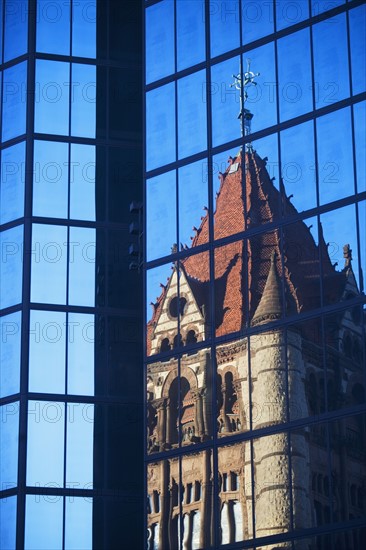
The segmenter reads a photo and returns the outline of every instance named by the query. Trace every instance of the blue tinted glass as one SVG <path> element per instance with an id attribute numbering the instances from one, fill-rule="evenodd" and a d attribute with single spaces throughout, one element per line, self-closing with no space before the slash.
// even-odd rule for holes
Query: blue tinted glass
<path id="1" fill-rule="evenodd" d="M 35 112 L 35 131 L 40 132 L 53 134 L 68 135 L 69 131 L 69 93 L 70 85 L 69 64 L 64 62 L 51 61 L 45 60 L 36 60 L 36 89 Z"/>
<path id="2" fill-rule="evenodd" d="M 1 173 L 0 188 L 1 192 L 0 201 L 1 208 L 0 217 L 0 223 L 5 223 L 24 216 L 24 197 L 25 175 L 25 141 L 5 149 L 1 152 Z"/>
<path id="3" fill-rule="evenodd" d="M 68 365 L 67 390 L 69 394 L 90 395 L 94 395 L 94 350 L 95 326 L 94 315 L 88 314 L 69 313 L 68 320 Z"/>
<path id="4" fill-rule="evenodd" d="M 239 93 L 235 88 L 230 86 L 233 81 L 232 74 L 238 74 L 240 65 L 239 56 L 213 66 L 211 72 L 211 89 L 207 92 L 211 94 L 212 108 L 212 133 L 213 145 L 215 146 L 240 137 L 241 133 L 238 117 L 240 109 L 240 97 Z"/>
<path id="5" fill-rule="evenodd" d="M 68 145 L 63 143 L 44 141 L 35 141 L 34 146 L 33 189 L 33 216 L 40 216 L 67 218 L 68 200 Z"/>
<path id="6" fill-rule="evenodd" d="M 146 9 L 146 82 L 148 83 L 157 80 L 174 72 L 174 3 L 170 0 L 166 0 Z"/>
<path id="7" fill-rule="evenodd" d="M 242 14 L 243 36 L 243 43 L 246 44 L 273 32 L 274 29 L 273 0 L 255 0 L 257 1 L 242 2 Z"/>
<path id="8" fill-rule="evenodd" d="M 93 444 L 94 422 L 94 405 L 83 403 L 69 403 L 67 413 L 66 458 L 66 483 L 76 488 L 87 488 L 91 489 L 93 485 Z"/>
<path id="9" fill-rule="evenodd" d="M 316 124 L 317 129 L 318 155 L 319 191 L 320 203 L 322 204 L 354 194 L 354 177 L 352 153 L 351 120 L 350 108 L 339 110 L 317 119 Z M 334 131 L 334 129 L 342 129 L 342 131 Z"/>
<path id="10" fill-rule="evenodd" d="M 65 550 L 74 550 L 79 549 L 88 550 L 92 550 L 93 546 L 92 536 L 93 532 L 93 509 L 92 498 L 66 498 L 65 519 Z"/>
<path id="11" fill-rule="evenodd" d="M 66 314 L 61 312 L 39 311 L 31 311 L 30 316 L 29 341 L 29 391 L 34 392 L 57 393 L 65 393 L 65 358 L 66 336 Z"/>
<path id="12" fill-rule="evenodd" d="M 205 6 L 203 0 L 177 0 L 177 69 L 181 70 L 200 62 L 205 59 Z"/>
<path id="13" fill-rule="evenodd" d="M 311 72 L 310 43 L 310 37 L 309 30 L 305 29 L 278 40 L 278 71 L 279 87 L 280 109 L 281 120 L 287 120 L 293 117 L 298 116 L 312 109 L 312 98 L 311 89 L 312 85 Z"/>
<path id="14" fill-rule="evenodd" d="M 71 107 L 72 111 L 71 128 L 71 135 L 78 136 L 94 138 L 96 129 L 96 67 L 91 65 L 72 64 L 72 84 Z"/>
<path id="15" fill-rule="evenodd" d="M 22 256 L 23 242 L 23 226 L 21 225 L 0 233 L 1 257 L 0 279 L 1 281 L 0 306 L 1 309 L 20 303 L 22 299 L 22 270 L 23 260 Z"/>
<path id="16" fill-rule="evenodd" d="M 28 0 L 6 0 L 5 7 L 5 22 L 4 45 L 4 62 L 8 61 L 25 53 L 27 49 L 28 23 Z"/>
<path id="17" fill-rule="evenodd" d="M 339 5 L 343 4 L 346 0 L 312 0 L 312 15 L 315 16 L 322 12 L 327 11 L 334 8 Z"/>
<path id="18" fill-rule="evenodd" d="M 309 13 L 308 2 L 303 0 L 299 0 L 295 1 L 291 0 L 276 0 L 276 23 L 277 31 L 297 23 L 307 18 Z"/>
<path id="19" fill-rule="evenodd" d="M 365 91 L 366 85 L 366 6 L 363 5 L 349 12 L 350 22 L 351 61 L 352 65 L 352 76 L 353 94 L 357 94 Z"/>
<path id="20" fill-rule="evenodd" d="M 25 548 L 28 550 L 58 550 L 62 547 L 63 507 L 63 498 L 58 496 L 54 497 L 49 496 L 27 495 L 26 500 L 25 531 Z"/>
<path id="21" fill-rule="evenodd" d="M 21 312 L 16 312 L 9 315 L 4 316 L 0 318 L 0 331 L 1 336 L 0 347 L 0 398 L 19 392 L 20 382 L 20 355 L 21 333 Z"/>
<path id="22" fill-rule="evenodd" d="M 146 95 L 146 128 L 147 142 L 146 144 L 147 170 L 151 170 L 174 161 L 175 157 L 175 87 L 174 82 L 150 92 Z"/>
<path id="23" fill-rule="evenodd" d="M 9 489 L 17 486 L 18 468 L 18 451 L 19 429 L 19 402 L 14 402 L 0 407 L 0 486 L 1 490 Z"/>
<path id="24" fill-rule="evenodd" d="M 45 1 L 37 2 L 36 50 L 40 52 L 69 55 L 70 51 L 70 0 L 52 0 L 52 2 Z"/>
<path id="25" fill-rule="evenodd" d="M 63 487 L 64 445 L 65 403 L 53 402 L 29 401 L 28 406 L 27 470 L 27 485 L 37 486 Z"/>
<path id="26" fill-rule="evenodd" d="M 5 0 L 1 0 L 0 3 L 0 61 L 2 64 L 3 60 L 3 1 Z"/>
<path id="27" fill-rule="evenodd" d="M 177 242 L 176 229 L 176 179 L 175 170 L 153 178 L 147 181 L 146 191 L 147 195 L 147 211 L 146 215 L 147 233 L 146 232 L 147 261 L 170 254 L 173 244 Z M 165 280 L 160 282 L 165 284 Z"/>
<path id="28" fill-rule="evenodd" d="M 179 195 L 179 242 L 190 247 L 191 242 L 190 237 L 194 236 L 194 232 L 192 231 L 192 227 L 197 225 L 200 218 L 206 214 L 206 210 L 208 203 L 208 172 L 207 159 L 180 168 L 178 173 Z"/>
<path id="29" fill-rule="evenodd" d="M 70 218 L 74 219 L 89 220 L 95 221 L 95 207 L 96 203 L 95 188 L 95 146 L 71 144 L 70 179 Z"/>
<path id="30" fill-rule="evenodd" d="M 314 60 L 315 101 L 318 108 L 335 102 L 345 98 L 349 95 L 349 89 L 347 43 L 346 18 L 344 13 L 338 16 L 324 21 L 313 26 Z"/>
<path id="31" fill-rule="evenodd" d="M 239 26 L 240 14 L 239 0 L 218 0 L 214 2 L 210 2 L 210 14 L 211 36 L 211 58 L 228 51 L 240 46 Z"/>
<path id="32" fill-rule="evenodd" d="M 72 11 L 72 56 L 89 57 L 95 58 L 96 54 L 96 29 L 97 9 L 95 0 L 78 0 L 77 2 L 73 2 Z"/>
<path id="33" fill-rule="evenodd" d="M 193 74 L 178 81 L 178 157 L 182 158 L 206 149 L 207 145 L 207 134 L 205 94 L 206 92 L 206 73 L 204 70 Z"/>
<path id="34" fill-rule="evenodd" d="M 95 229 L 88 228 L 70 227 L 69 258 L 69 304 L 76 305 L 89 306 L 93 307 L 95 303 L 95 256 L 96 250 L 95 233 Z"/>
<path id="35" fill-rule="evenodd" d="M 31 285 L 31 301 L 36 302 L 66 304 L 66 283 L 67 251 L 67 228 L 60 226 L 33 224 L 32 233 Z"/>
<path id="36" fill-rule="evenodd" d="M 2 130 L 2 141 L 6 141 L 25 133 L 26 127 L 26 94 L 27 72 L 27 62 L 22 62 L 4 71 L 3 82 L 3 107 Z"/>
<path id="37" fill-rule="evenodd" d="M 1 527 L 0 532 L 0 548 L 8 550 L 15 550 L 16 546 L 16 519 L 17 497 L 15 496 L 0 499 L 0 523 Z"/>
<path id="38" fill-rule="evenodd" d="M 354 112 L 355 145 L 357 173 L 357 189 L 359 193 L 366 190 L 366 136 L 365 130 L 366 110 L 366 102 L 361 102 L 353 106 Z"/>

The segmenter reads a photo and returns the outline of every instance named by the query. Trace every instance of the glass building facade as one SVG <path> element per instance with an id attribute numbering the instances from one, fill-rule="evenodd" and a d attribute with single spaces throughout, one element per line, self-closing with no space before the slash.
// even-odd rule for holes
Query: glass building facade
<path id="1" fill-rule="evenodd" d="M 366 5 L 360 1 L 153 0 L 145 2 L 145 324 L 145 381 L 147 398 L 145 412 L 146 529 L 148 549 L 256 548 L 314 550 L 363 548 L 366 540 L 365 294 L 366 253 L 365 122 L 366 117 L 365 54 Z"/>
<path id="2" fill-rule="evenodd" d="M 1 296 L 0 493 L 1 549 L 57 549 L 120 548 L 121 532 L 127 548 L 142 548 L 143 481 L 142 408 L 142 278 L 128 268 L 131 261 L 128 251 L 131 236 L 129 226 L 134 221 L 133 233 L 139 234 L 138 219 L 141 201 L 142 129 L 141 99 L 142 93 L 141 7 L 139 3 L 89 0 L 4 0 L 0 2 L 1 144 Z M 137 201 L 131 213 L 129 203 Z"/>

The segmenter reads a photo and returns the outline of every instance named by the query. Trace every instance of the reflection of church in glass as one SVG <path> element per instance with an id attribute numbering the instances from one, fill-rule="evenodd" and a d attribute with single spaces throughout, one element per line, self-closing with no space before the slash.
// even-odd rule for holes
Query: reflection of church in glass
<path id="1" fill-rule="evenodd" d="M 148 365 L 148 452 L 156 454 L 156 462 L 148 465 L 149 527 L 151 549 L 179 549 L 179 524 L 183 528 L 183 549 L 210 548 L 215 526 L 212 514 L 214 494 L 213 456 L 210 440 L 217 429 L 218 499 L 220 503 L 220 535 L 222 544 L 253 538 L 253 507 L 255 520 L 255 536 L 260 537 L 321 525 L 330 521 L 331 507 L 334 522 L 362 515 L 366 479 L 364 422 L 354 417 L 329 423 L 329 447 L 323 425 L 302 426 L 290 433 L 279 429 L 266 434 L 266 428 L 364 401 L 362 330 L 362 311 L 356 308 L 344 309 L 324 318 L 317 317 L 276 329 L 275 320 L 320 308 L 321 291 L 324 304 L 339 304 L 358 294 L 349 245 L 344 246 L 344 266 L 338 271 L 331 261 L 321 231 L 318 245 L 303 220 L 274 229 L 273 223 L 285 217 L 296 216 L 297 212 L 284 192 L 276 189 L 266 170 L 266 162 L 250 149 L 245 153 L 229 159 L 229 166 L 221 178 L 214 216 L 214 230 L 216 240 L 249 229 L 250 237 L 215 249 L 214 301 L 210 295 L 210 270 L 207 251 L 186 258 L 172 268 L 172 273 L 153 307 L 153 316 L 147 327 L 148 355 L 170 351 L 166 358 Z M 222 343 L 216 347 L 216 358 L 211 357 L 211 348 L 191 346 L 210 338 L 240 331 L 250 326 L 256 334 Z M 159 460 L 159 452 L 177 448 L 180 444 L 191 451 L 194 444 L 206 442 L 208 448 L 177 458 Z M 209 242 L 209 220 L 206 212 L 192 242 L 192 248 Z M 360 541 L 345 539 L 339 534 L 337 549 L 359 548 Z M 296 543 L 298 549 L 328 548 L 327 542 L 316 542 Z M 252 443 L 245 440 L 251 427 L 264 430 Z M 242 435 L 243 441 L 223 445 L 223 439 L 229 435 Z M 186 345 L 188 350 L 179 360 L 173 355 L 176 347 L 183 353 Z M 290 548 L 292 544 L 283 542 L 269 548 Z M 270 330 L 264 326 L 274 322 Z"/>

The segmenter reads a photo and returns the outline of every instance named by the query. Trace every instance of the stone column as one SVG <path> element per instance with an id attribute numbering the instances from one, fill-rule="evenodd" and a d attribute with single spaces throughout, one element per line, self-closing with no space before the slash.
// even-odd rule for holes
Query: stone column
<path id="1" fill-rule="evenodd" d="M 226 412 L 227 406 L 227 389 L 225 384 L 222 384 L 221 388 L 223 397 L 223 410 L 224 422 L 225 430 L 226 432 L 230 432 L 231 430 L 229 419 Z"/>
<path id="2" fill-rule="evenodd" d="M 159 449 L 162 450 L 164 449 L 166 438 L 166 403 L 165 399 L 159 399 L 156 403 L 157 417 L 158 415 L 157 425 L 158 439 Z"/>
<path id="3" fill-rule="evenodd" d="M 169 496 L 169 460 L 162 460 L 160 466 L 160 476 L 161 482 L 160 505 L 161 503 L 160 512 L 159 539 L 159 550 L 169 550 L 169 543 L 168 530 L 170 521 L 169 512 L 170 507 Z"/>
<path id="4" fill-rule="evenodd" d="M 201 491 L 201 512 L 200 535 L 200 548 L 206 548 L 210 547 L 211 543 L 210 537 L 211 529 L 212 501 L 212 492 L 211 465 L 211 450 L 206 450 L 202 452 L 202 469 L 203 473 Z"/>
<path id="5" fill-rule="evenodd" d="M 168 448 L 170 447 L 171 443 L 171 429 L 172 431 L 171 422 L 171 400 L 167 398 L 166 405 L 166 436 L 165 441 Z"/>

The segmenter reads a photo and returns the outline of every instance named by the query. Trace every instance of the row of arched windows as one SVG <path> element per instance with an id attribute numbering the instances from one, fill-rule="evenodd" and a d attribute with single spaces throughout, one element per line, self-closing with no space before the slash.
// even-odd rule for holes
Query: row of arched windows
<path id="1" fill-rule="evenodd" d="M 177 334 L 171 342 L 168 337 L 164 338 L 161 342 L 160 347 L 160 352 L 166 352 L 172 349 L 186 345 L 191 345 L 197 343 L 197 336 L 195 330 L 189 330 L 186 335 L 185 339 L 183 339 L 181 334 Z"/>

